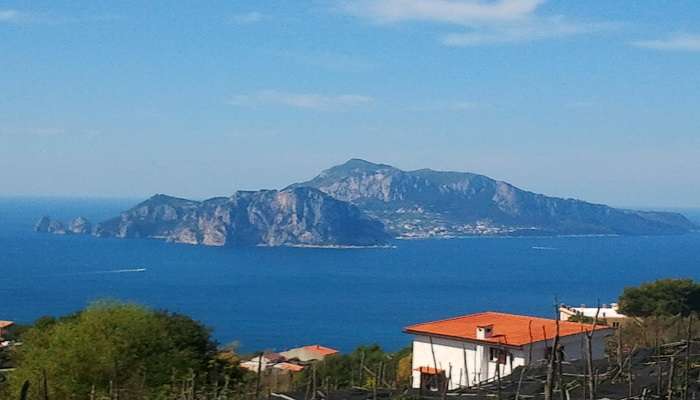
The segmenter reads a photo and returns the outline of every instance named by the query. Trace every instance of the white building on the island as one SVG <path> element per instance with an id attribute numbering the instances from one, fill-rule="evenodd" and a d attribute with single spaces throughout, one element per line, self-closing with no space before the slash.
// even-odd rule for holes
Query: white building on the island
<path id="1" fill-rule="evenodd" d="M 531 352 L 533 362 L 546 359 L 553 343 L 556 330 L 556 320 L 494 312 L 486 312 L 413 325 L 405 328 L 405 332 L 413 335 L 412 386 L 417 389 L 437 390 L 447 383 L 450 390 L 494 380 L 498 374 L 502 377 L 510 374 L 513 369 L 528 363 L 528 358 Z M 581 350 L 586 331 L 593 331 L 592 351 L 594 360 L 604 358 L 605 344 L 604 338 L 612 333 L 612 327 L 560 321 L 560 342 L 565 360 L 583 359 Z"/>

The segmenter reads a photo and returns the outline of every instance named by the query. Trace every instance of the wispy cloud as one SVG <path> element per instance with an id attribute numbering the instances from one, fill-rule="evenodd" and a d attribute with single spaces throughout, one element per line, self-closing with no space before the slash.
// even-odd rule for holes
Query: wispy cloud
<path id="1" fill-rule="evenodd" d="M 649 40 L 632 42 L 631 44 L 636 47 L 656 50 L 677 51 L 689 51 L 696 52 L 700 51 L 700 34 L 677 34 L 663 39 Z"/>
<path id="2" fill-rule="evenodd" d="M 335 110 L 367 104 L 373 102 L 373 97 L 355 94 L 328 95 L 316 93 L 297 93 L 285 92 L 274 90 L 264 90 L 249 94 L 242 94 L 234 95 L 228 102 L 230 105 L 239 106 L 280 105 L 296 108 L 315 110 Z"/>
<path id="3" fill-rule="evenodd" d="M 410 22 L 428 22 L 452 26 L 456 31 L 445 34 L 438 40 L 445 46 L 472 46 L 490 44 L 522 42 L 592 33 L 610 29 L 620 25 L 611 23 L 583 23 L 571 20 L 560 15 L 548 16 L 540 16 L 536 14 L 537 9 L 543 4 L 545 0 L 499 0 L 493 1 L 471 0 L 358 0 L 351 2 L 340 2 L 340 9 L 347 14 L 368 19 L 379 24 Z"/>
<path id="4" fill-rule="evenodd" d="M 230 16 L 229 21 L 232 23 L 241 25 L 252 24 L 262 21 L 267 18 L 265 14 L 255 11 L 248 12 L 237 14 Z"/>
<path id="5" fill-rule="evenodd" d="M 458 24 L 468 24 L 477 21 L 511 20 L 525 18 L 532 14 L 539 5 L 543 3 L 543 0 L 502 0 L 490 2 L 471 0 L 355 0 L 341 3 L 341 8 L 352 15 L 370 18 L 378 22 L 383 23 L 410 21 L 427 21 Z"/>
<path id="6" fill-rule="evenodd" d="M 476 26 L 464 32 L 446 34 L 440 39 L 441 43 L 447 46 L 458 47 L 473 46 L 491 44 L 514 43 L 548 39 L 561 38 L 569 36 L 594 33 L 614 29 L 619 24 L 611 23 L 582 23 L 570 21 L 561 16 L 543 17 L 525 19 L 516 23 L 485 25 Z"/>
<path id="7" fill-rule="evenodd" d="M 30 24 L 46 24 L 50 25 L 55 24 L 77 23 L 84 22 L 106 22 L 120 20 L 121 17 L 114 15 L 102 15 L 80 16 L 63 16 L 17 10 L 13 9 L 0 9 L 0 23 L 15 24 L 19 25 Z"/>

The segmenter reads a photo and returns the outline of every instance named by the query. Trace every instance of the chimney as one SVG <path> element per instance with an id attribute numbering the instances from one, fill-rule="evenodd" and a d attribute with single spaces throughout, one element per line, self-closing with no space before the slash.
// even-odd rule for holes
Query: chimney
<path id="1" fill-rule="evenodd" d="M 488 324 L 490 325 L 481 325 L 477 326 L 476 333 L 476 338 L 479 339 L 483 339 L 490 338 L 493 334 L 493 324 Z"/>

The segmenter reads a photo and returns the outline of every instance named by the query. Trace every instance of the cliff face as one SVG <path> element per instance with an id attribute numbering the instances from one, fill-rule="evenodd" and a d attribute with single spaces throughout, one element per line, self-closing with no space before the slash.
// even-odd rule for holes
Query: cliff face
<path id="1" fill-rule="evenodd" d="M 98 225 L 95 230 L 96 236 L 126 238 L 156 238 L 174 242 L 215 246 L 234 245 L 253 245 L 276 246 L 287 245 L 310 246 L 371 246 L 385 244 L 388 237 L 381 222 L 368 218 L 355 206 L 335 199 L 315 189 L 309 188 L 297 188 L 280 191 L 237 192 L 229 198 L 220 197 L 198 202 L 161 195 L 157 195 L 114 218 Z"/>
<path id="2" fill-rule="evenodd" d="M 51 218 L 47 216 L 43 216 L 36 224 L 34 228 L 35 232 L 58 234 L 90 234 L 92 231 L 92 225 L 85 217 L 79 217 L 74 219 L 66 226 L 63 222 Z"/>
<path id="3" fill-rule="evenodd" d="M 618 209 L 577 200 L 551 197 L 522 190 L 510 184 L 477 174 L 428 170 L 405 171 L 389 166 L 355 159 L 325 171 L 310 181 L 289 186 L 316 188 L 340 200 L 351 202 L 369 214 L 381 220 L 397 235 L 408 237 L 448 236 L 478 234 L 660 234 L 684 233 L 696 227 L 680 214 L 660 212 L 646 212 Z"/>

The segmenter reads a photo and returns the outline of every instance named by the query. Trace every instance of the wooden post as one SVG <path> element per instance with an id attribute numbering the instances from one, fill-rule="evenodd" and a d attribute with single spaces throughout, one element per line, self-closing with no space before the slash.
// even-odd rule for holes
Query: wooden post
<path id="1" fill-rule="evenodd" d="M 261 379 L 262 365 L 262 361 L 264 353 L 260 352 L 258 356 L 258 364 L 256 381 L 255 396 L 255 400 L 259 400 L 260 393 L 261 387 Z"/>
<path id="2" fill-rule="evenodd" d="M 467 389 L 470 385 L 469 382 L 469 378 L 467 362 L 467 352 L 466 347 L 464 343 L 462 343 L 463 351 L 463 363 L 465 378 L 465 382 Z"/>
<path id="3" fill-rule="evenodd" d="M 670 363 L 668 376 L 667 397 L 668 400 L 673 400 L 673 384 L 675 373 L 675 356 L 671 356 L 670 359 Z"/>
<path id="4" fill-rule="evenodd" d="M 598 318 L 600 310 L 599 302 L 598 305 L 591 330 L 585 333 L 587 349 L 587 362 L 588 384 L 589 400 L 595 400 L 596 388 L 596 375 L 593 370 L 592 349 L 592 340 L 597 326 Z"/>
<path id="5" fill-rule="evenodd" d="M 26 400 L 28 395 L 28 391 L 30 386 L 30 383 L 27 379 L 23 384 L 21 388 L 20 393 L 19 400 Z"/>
<path id="6" fill-rule="evenodd" d="M 437 375 L 438 370 L 437 365 L 436 358 L 434 350 L 432 336 L 428 336 L 430 344 L 431 352 L 434 365 L 435 372 Z"/>
<path id="7" fill-rule="evenodd" d="M 363 387 L 364 383 L 363 375 L 364 371 L 364 365 L 365 353 L 363 348 L 362 350 L 360 360 L 359 376 L 359 380 L 358 385 Z"/>
<path id="8" fill-rule="evenodd" d="M 497 388 L 497 398 L 498 400 L 502 400 L 502 396 L 501 391 L 502 391 L 501 382 L 501 371 L 500 373 L 501 367 L 500 360 L 497 360 L 496 365 Z"/>
<path id="9" fill-rule="evenodd" d="M 688 318 L 688 326 L 686 340 L 686 346 L 687 344 L 685 359 L 685 370 L 684 377 L 683 396 L 683 400 L 688 400 L 689 382 L 689 378 L 691 366 L 690 360 L 692 343 L 692 337 L 693 317 L 692 313 Z"/>
<path id="10" fill-rule="evenodd" d="M 317 385 L 316 365 L 314 362 L 312 365 L 312 393 L 311 400 L 316 399 Z"/>
<path id="11" fill-rule="evenodd" d="M 519 378 L 515 396 L 515 400 L 519 400 L 522 383 L 525 372 L 529 369 L 532 361 L 533 353 L 532 345 L 534 341 L 533 337 L 532 328 L 532 320 L 530 320 L 528 325 L 529 335 L 530 340 L 528 345 L 529 347 L 528 351 L 529 351 L 527 363 L 521 370 L 520 376 Z"/>
<path id="12" fill-rule="evenodd" d="M 42 369 L 42 380 L 43 392 L 43 396 L 44 400 L 49 400 L 48 387 L 48 383 L 47 374 L 45 369 Z"/>
<path id="13" fill-rule="evenodd" d="M 379 376 L 378 370 L 375 374 L 373 381 L 372 394 L 372 398 L 373 400 L 377 400 L 377 388 Z"/>
<path id="14" fill-rule="evenodd" d="M 656 394 L 657 398 L 661 398 L 663 380 L 662 373 L 661 360 L 659 357 L 656 362 L 657 386 Z M 655 326 L 655 354 L 658 358 L 661 354 L 659 339 L 659 329 L 658 322 Z"/>

